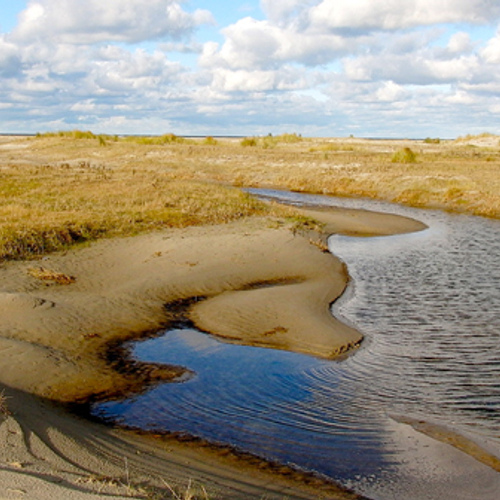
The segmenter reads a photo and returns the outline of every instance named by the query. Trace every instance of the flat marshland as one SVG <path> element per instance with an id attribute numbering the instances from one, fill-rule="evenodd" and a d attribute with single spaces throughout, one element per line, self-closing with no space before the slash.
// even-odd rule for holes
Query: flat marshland
<path id="1" fill-rule="evenodd" d="M 344 292 L 348 277 L 344 264 L 325 251 L 324 235 L 331 233 L 378 235 L 420 231 L 425 225 L 403 217 L 352 210 L 301 210 L 256 200 L 240 188 L 263 187 L 333 195 L 370 197 L 416 206 L 438 208 L 500 218 L 500 139 L 488 134 L 451 141 L 425 140 L 308 139 L 292 134 L 241 139 L 183 138 L 170 134 L 156 137 L 116 137 L 75 131 L 28 137 L 0 137 L 0 437 L 0 484 L 13 491 L 27 491 L 27 500 L 67 498 L 67 492 L 120 495 L 130 497 L 130 484 L 150 484 L 169 497 L 168 484 L 196 479 L 225 498 L 360 498 L 341 488 L 286 471 L 278 478 L 275 469 L 247 463 L 231 455 L 195 445 L 186 447 L 168 438 L 164 444 L 77 420 L 54 408 L 50 402 L 81 403 L 140 392 L 145 386 L 187 374 L 185 369 L 129 360 L 127 349 L 117 349 L 124 341 L 144 337 L 168 325 L 180 304 L 184 315 L 201 329 L 231 342 L 282 349 L 333 359 L 359 346 L 363 335 L 332 317 L 329 305 Z M 94 474 L 120 479 L 104 487 Z"/>
<path id="2" fill-rule="evenodd" d="M 157 228 L 223 223 L 251 215 L 288 216 L 283 209 L 267 206 L 228 186 L 257 187 L 274 187 L 304 192 L 377 198 L 415 206 L 444 208 L 492 217 L 500 217 L 500 148 L 497 137 L 487 135 L 463 138 L 453 141 L 409 141 L 349 139 L 306 139 L 294 134 L 246 139 L 184 139 L 171 135 L 155 138 L 134 137 L 120 138 L 72 132 L 29 138 L 2 138 L 0 147 L 0 258 L 20 258 L 61 248 L 69 244 L 106 236 L 128 235 Z"/>

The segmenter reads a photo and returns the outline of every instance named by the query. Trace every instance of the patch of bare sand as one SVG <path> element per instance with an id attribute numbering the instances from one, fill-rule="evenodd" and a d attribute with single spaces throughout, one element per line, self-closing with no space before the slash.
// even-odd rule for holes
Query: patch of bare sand
<path id="1" fill-rule="evenodd" d="M 203 329 L 237 342 L 309 353 L 329 358 L 357 346 L 362 335 L 331 317 L 328 305 L 343 292 L 348 277 L 340 261 L 310 244 L 309 236 L 295 235 L 287 229 L 266 228 L 262 221 L 248 220 L 230 225 L 161 232 L 129 238 L 100 241 L 87 247 L 44 258 L 43 268 L 76 277 L 68 286 L 37 279 L 28 272 L 33 262 L 10 262 L 0 265 L 0 383 L 6 388 L 11 416 L 0 416 L 0 469 L 1 499 L 22 498 L 41 500 L 59 498 L 98 498 L 105 493 L 120 496 L 137 495 L 142 484 L 161 487 L 163 479 L 177 483 L 191 479 L 204 484 L 206 488 L 225 497 L 352 498 L 356 496 L 319 482 L 313 484 L 282 469 L 291 479 L 269 468 L 195 445 L 187 446 L 171 441 L 166 444 L 120 432 L 77 419 L 53 407 L 48 401 L 70 402 L 139 390 L 146 384 L 181 375 L 182 368 L 115 363 L 105 355 L 110 345 L 159 329 L 170 317 L 164 305 L 195 297 L 205 297 L 186 313 Z M 346 228 L 345 221 L 337 222 L 336 231 L 353 229 L 351 217 Z M 382 227 L 386 215 L 378 215 Z M 328 218 L 327 229 L 335 222 Z"/>

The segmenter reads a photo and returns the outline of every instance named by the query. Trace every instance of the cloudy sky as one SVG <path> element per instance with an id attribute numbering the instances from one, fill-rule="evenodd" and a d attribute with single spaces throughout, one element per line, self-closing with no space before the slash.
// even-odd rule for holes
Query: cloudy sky
<path id="1" fill-rule="evenodd" d="M 89 129 L 98 133 L 214 135 L 254 135 L 294 132 L 309 136 L 408 137 L 448 137 L 485 132 L 500 133 L 500 0 L 179 0 L 0 0 L 0 132 L 41 132 L 49 130 Z"/>

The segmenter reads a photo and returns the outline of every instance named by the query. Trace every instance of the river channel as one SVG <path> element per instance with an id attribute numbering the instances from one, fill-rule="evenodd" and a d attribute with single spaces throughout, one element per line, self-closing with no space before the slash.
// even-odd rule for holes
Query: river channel
<path id="1" fill-rule="evenodd" d="M 197 374 L 183 383 L 163 384 L 139 396 L 124 401 L 99 403 L 93 414 L 141 429 L 184 433 L 244 450 L 262 457 L 319 473 L 376 500 L 476 500 L 497 500 L 500 496 L 500 473 L 451 446 L 415 430 L 410 423 L 423 422 L 471 440 L 493 456 L 500 457 L 500 221 L 436 211 L 413 209 L 376 201 L 344 199 L 266 190 L 251 190 L 257 196 L 298 205 L 339 206 L 399 214 L 423 221 L 429 228 L 416 233 L 385 237 L 361 238 L 336 235 L 329 238 L 329 250 L 347 264 L 351 280 L 348 290 L 332 307 L 332 313 L 362 332 L 366 338 L 358 352 L 343 361 L 328 361 L 294 353 L 222 343 L 212 337 L 192 329 L 169 330 L 159 337 L 135 344 L 133 355 L 141 360 L 183 365 Z"/>

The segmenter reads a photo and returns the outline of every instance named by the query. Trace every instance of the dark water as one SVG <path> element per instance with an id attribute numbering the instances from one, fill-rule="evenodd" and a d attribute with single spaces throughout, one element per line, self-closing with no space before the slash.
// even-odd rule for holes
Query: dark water
<path id="1" fill-rule="evenodd" d="M 198 374 L 186 383 L 162 385 L 137 398 L 121 402 L 104 403 L 95 408 L 95 413 L 146 429 L 184 432 L 237 447 L 268 458 L 319 472 L 372 497 L 383 499 L 500 499 L 500 474 L 447 446 L 415 432 L 410 426 L 400 423 L 400 415 L 441 424 L 472 439 L 500 457 L 500 222 L 474 217 L 408 209 L 382 203 L 259 191 L 260 195 L 279 198 L 291 202 L 366 208 L 411 216 L 425 222 L 430 229 L 408 235 L 373 238 L 331 237 L 329 249 L 347 263 L 352 281 L 347 293 L 335 304 L 333 312 L 363 332 L 366 338 L 361 350 L 343 362 L 332 362 L 287 352 L 224 344 L 194 330 L 172 330 L 160 338 L 138 343 L 133 354 L 143 360 L 184 365 Z"/>

